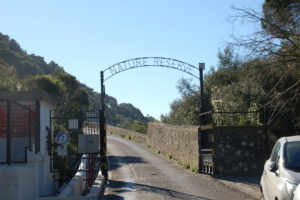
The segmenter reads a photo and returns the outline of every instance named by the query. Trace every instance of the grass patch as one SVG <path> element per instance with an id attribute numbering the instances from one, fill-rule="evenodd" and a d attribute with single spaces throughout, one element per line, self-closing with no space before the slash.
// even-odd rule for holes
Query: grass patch
<path id="1" fill-rule="evenodd" d="M 191 165 L 190 167 L 190 164 L 185 163 L 184 166 L 184 168 L 189 169 L 190 169 Z"/>
<path id="2" fill-rule="evenodd" d="M 176 160 L 176 163 L 182 167 L 186 169 L 188 169 L 192 171 L 193 172 L 199 173 L 198 172 L 200 171 L 196 168 L 194 168 L 188 163 L 186 163 Z"/>
<path id="3" fill-rule="evenodd" d="M 126 135 L 125 138 L 129 140 L 133 139 L 132 138 L 130 135 Z"/>
<path id="4" fill-rule="evenodd" d="M 199 169 L 195 168 L 191 168 L 192 172 L 199 173 Z"/>
<path id="5" fill-rule="evenodd" d="M 183 166 L 183 163 L 180 161 L 176 160 L 176 163 L 181 166 Z"/>

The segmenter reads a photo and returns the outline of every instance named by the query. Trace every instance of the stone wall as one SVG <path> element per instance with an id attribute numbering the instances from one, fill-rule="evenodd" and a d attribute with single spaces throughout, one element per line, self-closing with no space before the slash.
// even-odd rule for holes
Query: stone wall
<path id="1" fill-rule="evenodd" d="M 260 176 L 262 173 L 263 166 L 267 156 L 267 148 L 266 135 L 263 127 L 215 127 L 214 131 L 215 141 L 214 155 L 215 167 L 216 174 L 240 176 L 238 175 L 247 176 Z"/>
<path id="2" fill-rule="evenodd" d="M 267 158 L 267 142 L 264 127 L 227 127 L 214 127 L 214 164 L 216 174 L 235 176 L 260 176 L 261 174 L 264 163 Z M 107 126 L 107 133 L 109 133 L 125 137 L 135 140 L 153 148 L 166 155 L 172 155 L 173 158 L 182 164 L 187 165 L 194 169 L 199 169 L 199 158 L 200 160 L 198 140 L 199 141 L 199 126 L 178 126 L 159 123 L 149 123 L 147 134 L 138 133 L 123 129 L 110 126 Z"/>
<path id="3" fill-rule="evenodd" d="M 164 154 L 170 156 L 181 163 L 190 167 L 194 169 L 198 169 L 199 160 L 198 145 L 198 126 L 178 126 L 170 125 L 159 123 L 148 123 L 148 130 L 147 134 L 138 133 L 131 131 L 111 126 L 107 126 L 107 133 L 117 135 L 128 138 L 130 135 L 130 138 L 149 146 L 154 149 L 159 151 Z"/>
<path id="4" fill-rule="evenodd" d="M 166 154 L 172 155 L 175 159 L 185 164 L 189 164 L 191 168 L 199 169 L 198 165 L 199 163 L 198 134 L 199 128 L 198 126 L 180 126 L 170 125 L 159 123 L 148 123 L 148 136 L 149 134 L 148 144 Z"/>
<path id="5" fill-rule="evenodd" d="M 132 131 L 116 127 L 108 125 L 107 126 L 107 133 L 110 134 L 119 135 L 117 136 L 125 137 L 129 138 L 129 137 L 137 141 L 138 142 L 145 144 L 147 144 L 148 137 L 147 134 L 139 133 Z"/>

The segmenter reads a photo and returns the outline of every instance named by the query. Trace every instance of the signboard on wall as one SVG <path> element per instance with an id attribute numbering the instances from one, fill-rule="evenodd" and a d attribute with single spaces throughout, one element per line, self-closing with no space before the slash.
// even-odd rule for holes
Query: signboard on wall
<path id="1" fill-rule="evenodd" d="M 77 119 L 69 119 L 69 124 L 68 122 L 69 126 L 69 129 L 79 129 L 79 120 Z"/>
<path id="2" fill-rule="evenodd" d="M 62 132 L 64 131 L 59 131 L 56 136 L 55 141 L 56 139 L 56 144 L 58 144 L 57 149 L 57 154 L 60 156 L 67 156 L 68 152 L 67 151 L 67 145 L 69 141 L 69 137 L 68 133 Z"/>
<path id="3" fill-rule="evenodd" d="M 67 148 L 67 144 L 62 144 L 58 146 L 57 151 L 58 156 L 67 156 L 68 153 Z"/>
<path id="4" fill-rule="evenodd" d="M 78 152 L 81 153 L 94 153 L 99 152 L 99 135 L 91 134 L 86 134 L 82 135 L 78 135 Z"/>

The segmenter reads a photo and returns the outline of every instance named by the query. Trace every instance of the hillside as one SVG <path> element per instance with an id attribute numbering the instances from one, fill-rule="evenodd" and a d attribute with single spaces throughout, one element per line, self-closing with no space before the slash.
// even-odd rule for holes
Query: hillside
<path id="1" fill-rule="evenodd" d="M 53 61 L 46 63 L 43 57 L 33 54 L 28 54 L 15 40 L 4 34 L 0 33 L 0 90 L 11 91 L 23 90 L 42 89 L 57 97 L 59 103 L 67 105 L 65 106 L 58 105 L 56 109 L 61 111 L 70 110 L 68 111 L 98 110 L 100 106 L 100 94 L 96 92 L 91 88 L 81 83 L 73 76 L 65 71 L 63 68 Z M 147 122 L 148 118 L 143 115 L 139 109 L 130 104 L 119 104 L 115 98 L 107 95 L 106 97 L 107 107 L 107 123 L 114 125 L 129 128 L 138 121 L 144 124 Z"/>

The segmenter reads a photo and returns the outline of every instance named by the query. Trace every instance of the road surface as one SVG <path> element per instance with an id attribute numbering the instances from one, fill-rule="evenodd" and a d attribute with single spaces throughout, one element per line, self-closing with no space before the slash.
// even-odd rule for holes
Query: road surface
<path id="1" fill-rule="evenodd" d="M 180 167 L 174 162 L 158 154 L 151 151 L 142 145 L 116 136 L 108 136 L 108 150 L 110 167 L 109 176 L 109 181 L 106 187 L 104 195 L 101 199 L 106 200 L 121 200 L 125 199 L 132 200 L 173 200 L 177 199 L 192 200 L 243 200 L 247 199 L 251 200 L 252 198 L 244 194 L 230 188 L 213 179 L 212 177 L 206 175 L 195 173 Z"/>

